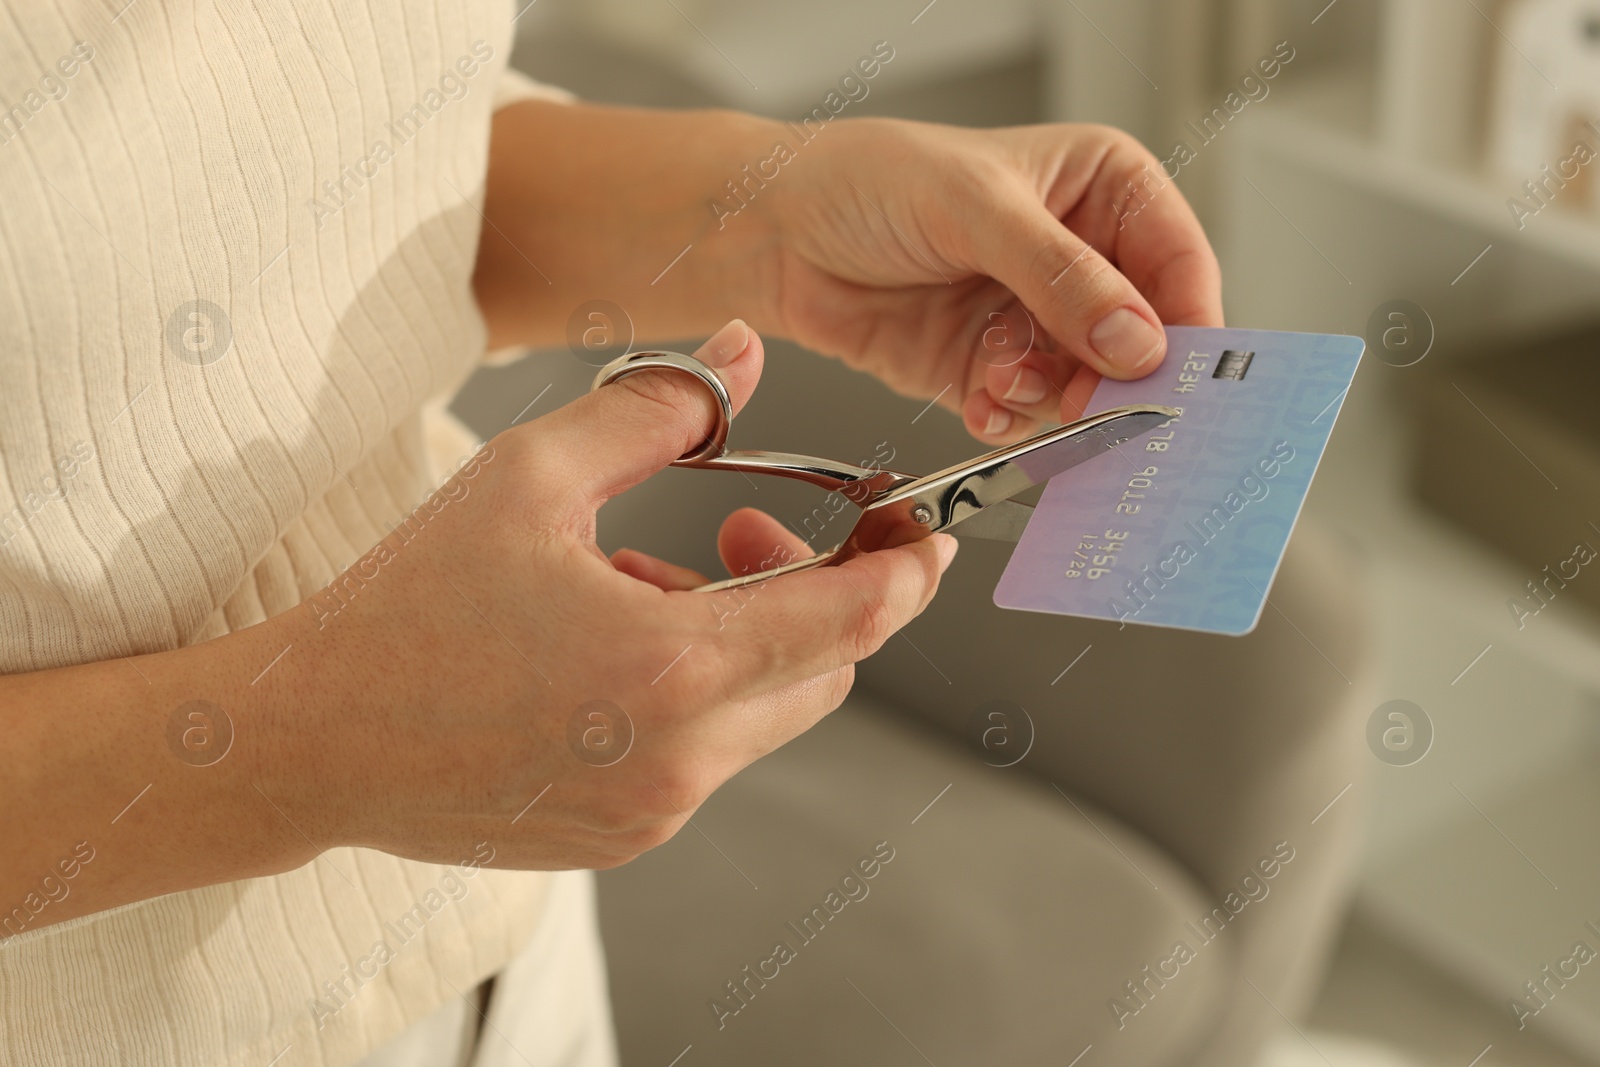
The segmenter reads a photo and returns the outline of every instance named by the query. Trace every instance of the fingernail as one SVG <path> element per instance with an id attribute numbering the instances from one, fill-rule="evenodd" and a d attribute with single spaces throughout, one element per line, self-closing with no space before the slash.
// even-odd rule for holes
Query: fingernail
<path id="1" fill-rule="evenodd" d="M 1012 422 L 1012 414 L 1004 409 L 996 408 L 991 411 L 986 423 L 984 433 L 988 436 L 1003 434 Z"/>
<path id="2" fill-rule="evenodd" d="M 1002 399 L 1008 402 L 1024 405 L 1032 404 L 1044 399 L 1048 389 L 1048 382 L 1045 376 L 1037 370 L 1027 367 L 1021 367 Z"/>
<path id="3" fill-rule="evenodd" d="M 1142 367 L 1160 352 L 1164 345 L 1164 335 L 1154 327 L 1141 315 L 1129 308 L 1122 306 L 1100 320 L 1091 331 L 1089 338 L 1092 347 L 1111 365 L 1125 371 L 1134 371 Z"/>
<path id="4" fill-rule="evenodd" d="M 959 544 L 955 537 L 944 533 L 939 533 L 933 535 L 940 561 L 941 574 L 956 556 Z"/>
<path id="5" fill-rule="evenodd" d="M 701 347 L 696 356 L 712 367 L 724 367 L 731 363 L 748 345 L 750 332 L 748 326 L 740 319 L 732 319 L 710 337 Z"/>

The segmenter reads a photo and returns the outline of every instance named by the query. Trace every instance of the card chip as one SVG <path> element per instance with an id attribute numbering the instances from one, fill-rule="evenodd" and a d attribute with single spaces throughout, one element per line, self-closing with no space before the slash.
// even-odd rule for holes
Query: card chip
<path id="1" fill-rule="evenodd" d="M 1239 380 L 1243 379 L 1255 355 L 1253 351 L 1224 350 L 1212 377 L 1216 379 Z"/>

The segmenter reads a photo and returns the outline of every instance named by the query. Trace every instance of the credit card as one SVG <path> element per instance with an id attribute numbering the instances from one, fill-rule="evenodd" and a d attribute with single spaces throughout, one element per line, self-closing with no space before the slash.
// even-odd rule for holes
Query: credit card
<path id="1" fill-rule="evenodd" d="M 1051 479 L 1001 578 L 993 600 L 1001 607 L 1233 635 L 1249 633 L 1260 620 L 1273 580 L 1365 346 L 1360 337 L 1200 327 L 1167 327 L 1168 353 L 1160 368 L 1146 378 L 1130 382 L 1101 379 L 1086 406 L 1086 415 L 1129 403 L 1158 403 L 1181 409 L 1181 417 Z"/>

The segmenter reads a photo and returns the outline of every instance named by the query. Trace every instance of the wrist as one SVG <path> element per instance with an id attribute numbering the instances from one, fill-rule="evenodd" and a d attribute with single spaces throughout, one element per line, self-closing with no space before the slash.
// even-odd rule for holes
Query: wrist
<path id="1" fill-rule="evenodd" d="M 721 126 L 717 139 L 723 150 L 716 155 L 702 206 L 703 220 L 698 230 L 703 234 L 691 253 L 704 251 L 717 272 L 702 289 L 711 306 L 706 317 L 709 329 L 737 316 L 761 333 L 784 335 L 780 298 L 783 224 L 794 181 L 783 160 L 792 160 L 795 139 L 787 123 L 739 112 L 713 112 L 706 117 Z"/>
<path id="2" fill-rule="evenodd" d="M 322 851 L 354 843 L 348 784 L 355 777 L 351 761 L 360 755 L 340 748 L 349 734 L 338 725 L 360 715 L 358 690 L 371 687 L 373 679 L 360 679 L 354 665 L 347 662 L 345 635 L 316 617 L 310 600 L 236 635 L 248 695 L 244 698 L 252 719 L 251 742 L 240 763 L 250 776 L 248 799 L 276 833 L 284 856 L 307 863 Z"/>
<path id="3" fill-rule="evenodd" d="M 744 209 L 732 195 L 782 138 L 783 123 L 733 111 L 662 112 L 593 105 L 527 101 L 500 110 L 494 117 L 482 232 L 473 289 L 491 329 L 491 344 L 570 344 L 567 332 L 574 309 L 601 298 L 626 310 L 638 343 L 696 336 L 739 316 L 761 330 L 777 322 L 778 232 L 771 213 Z M 777 191 L 750 178 L 757 202 Z"/>
<path id="4" fill-rule="evenodd" d="M 0 849 L 0 884 L 9 902 L 38 891 L 45 874 L 71 879 L 70 893 L 52 894 L 47 912 L 35 908 L 23 926 L 30 929 L 153 897 L 288 871 L 310 862 L 327 843 L 311 844 L 292 824 L 279 796 L 294 792 L 281 771 L 274 722 L 288 701 L 262 682 L 250 684 L 282 646 L 281 625 L 267 623 L 191 647 L 0 677 L 0 705 L 7 709 L 9 772 L 0 776 L 0 802 L 17 828 Z"/>
<path id="5" fill-rule="evenodd" d="M 786 281 L 798 274 L 836 275 L 843 281 L 872 286 L 873 271 L 850 270 L 851 250 L 864 250 L 872 235 L 847 222 L 865 216 L 868 230 L 876 229 L 885 203 L 874 179 L 880 177 L 874 158 L 895 152 L 896 139 L 906 124 L 892 119 L 857 117 L 834 119 L 827 124 L 783 122 L 768 122 L 769 147 L 759 166 L 751 168 L 755 178 L 771 177 L 737 217 L 761 233 L 768 264 L 762 275 L 761 320 L 746 317 L 759 331 L 800 340 L 785 294 Z M 828 243 L 839 244 L 841 233 L 848 250 L 841 257 Z"/>
<path id="6" fill-rule="evenodd" d="M 230 880 L 285 872 L 308 863 L 337 842 L 306 827 L 322 828 L 310 811 L 293 735 L 308 705 L 292 670 L 283 669 L 301 649 L 290 612 L 198 646 L 169 654 L 184 668 L 173 672 L 161 663 L 150 676 L 164 692 L 168 718 L 164 741 L 177 768 L 178 795 L 212 840 Z"/>

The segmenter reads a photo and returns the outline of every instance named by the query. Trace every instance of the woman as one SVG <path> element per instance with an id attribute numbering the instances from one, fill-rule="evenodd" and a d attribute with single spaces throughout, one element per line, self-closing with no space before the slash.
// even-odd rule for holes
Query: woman
<path id="1" fill-rule="evenodd" d="M 664 113 L 586 106 L 507 72 L 513 10 L 503 2 L 216 5 L 137 0 L 118 10 L 64 2 L 8 6 L 0 39 L 0 331 L 0 672 L 6 742 L 0 865 L 0 1057 L 9 1063 L 233 1064 L 610 1063 L 613 1059 L 588 876 L 667 840 L 719 783 L 839 705 L 860 660 L 926 605 L 955 549 L 943 536 L 771 583 L 725 627 L 692 588 L 702 577 L 635 551 L 604 558 L 593 545 L 594 509 L 700 442 L 711 415 L 706 399 L 676 377 L 646 373 L 519 424 L 480 449 L 445 447 L 439 483 L 423 407 L 451 394 L 487 350 L 560 343 L 575 312 L 597 298 L 625 307 L 643 338 L 715 332 L 699 350 L 742 405 L 760 377 L 762 331 L 781 334 L 956 410 L 982 442 L 1012 441 L 1081 403 L 1093 376 L 1146 374 L 1164 354 L 1160 323 L 1221 324 L 1218 267 L 1177 188 L 1150 184 L 1154 157 L 1115 130 L 1070 126 L 978 131 L 821 115 L 805 129 L 728 112 Z M 718 548 L 734 573 L 806 547 L 767 515 L 741 510 L 723 524 Z M 1034 342 L 996 359 L 992 330 L 1038 323 Z M 592 730 L 632 736 L 626 759 L 593 758 Z"/>

